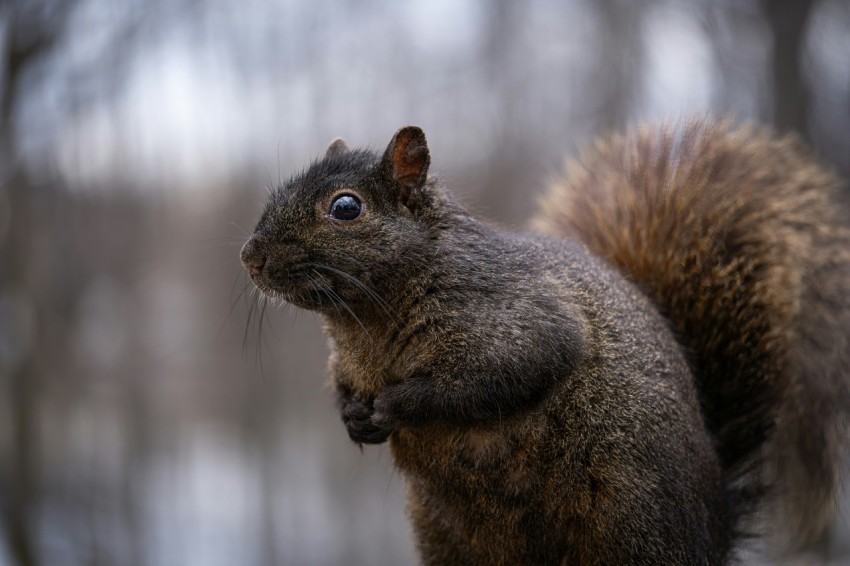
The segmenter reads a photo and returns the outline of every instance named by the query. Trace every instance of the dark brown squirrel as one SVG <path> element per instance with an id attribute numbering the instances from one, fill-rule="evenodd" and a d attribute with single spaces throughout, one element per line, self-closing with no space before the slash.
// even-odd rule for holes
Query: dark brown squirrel
<path id="1" fill-rule="evenodd" d="M 356 443 L 390 442 L 394 462 L 404 475 L 418 549 L 425 564 L 722 564 L 734 559 L 738 542 L 760 523 L 780 523 L 799 545 L 817 536 L 829 518 L 844 458 L 850 402 L 850 215 L 841 195 L 842 183 L 792 138 L 776 138 L 766 131 L 698 120 L 674 126 L 644 128 L 597 143 L 548 191 L 531 234 L 510 233 L 473 218 L 429 172 L 430 154 L 423 131 L 413 126 L 398 130 L 383 155 L 333 142 L 325 156 L 273 192 L 240 258 L 265 295 L 322 313 L 332 342 L 331 370 L 347 432 Z"/>

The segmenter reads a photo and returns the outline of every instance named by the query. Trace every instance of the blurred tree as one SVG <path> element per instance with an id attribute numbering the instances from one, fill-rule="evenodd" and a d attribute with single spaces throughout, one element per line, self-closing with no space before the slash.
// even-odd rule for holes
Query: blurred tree
<path id="1" fill-rule="evenodd" d="M 74 19 L 83 3 L 79 0 L 0 0 L 2 35 L 0 42 L 0 255 L 3 259 L 3 268 L 0 272 L 0 305 L 5 305 L 5 319 L 0 321 L 0 341 L 6 340 L 5 348 L 0 349 L 0 388 L 7 400 L 9 441 L 0 457 L 0 508 L 7 545 L 16 562 L 25 566 L 40 563 L 34 534 L 37 530 L 41 468 L 40 463 L 41 435 L 38 425 L 46 380 L 45 369 L 52 360 L 43 351 L 59 352 L 68 349 L 69 334 L 54 331 L 62 320 L 68 318 L 84 287 L 83 272 L 62 263 L 74 260 L 67 254 L 60 254 L 51 266 L 63 272 L 60 277 L 44 274 L 44 258 L 33 253 L 38 243 L 60 227 L 51 213 L 63 199 L 63 194 L 55 194 L 56 179 L 43 169 L 34 177 L 22 152 L 22 134 L 18 122 L 26 96 L 43 85 L 48 78 L 46 68 L 68 44 L 76 29 Z M 98 98 L 97 88 L 113 97 L 127 66 L 119 64 L 133 49 L 135 36 L 144 20 L 138 14 L 142 6 L 136 5 L 135 15 L 123 13 L 119 21 L 114 21 L 105 48 L 109 55 L 83 68 L 73 68 L 73 60 L 67 56 L 59 60 L 68 65 L 69 95 L 60 101 L 67 116 L 81 111 Z M 108 60 L 107 73 L 98 65 Z M 74 377 L 69 370 L 62 378 L 68 380 Z M 53 247 L 57 248 L 67 239 L 60 239 Z"/>
<path id="2" fill-rule="evenodd" d="M 481 58 L 484 86 L 492 98 L 494 115 L 494 130 L 489 149 L 490 160 L 485 169 L 489 214 L 504 220 L 514 218 L 518 215 L 525 216 L 530 207 L 524 192 L 512 190 L 527 178 L 528 170 L 523 165 L 528 163 L 531 150 L 528 123 L 528 104 L 529 94 L 526 90 L 528 75 L 528 62 L 524 57 L 528 52 L 522 45 L 522 32 L 527 20 L 529 11 L 528 0 L 497 0 L 491 3 L 484 22 L 484 31 L 482 35 Z"/>
<path id="3" fill-rule="evenodd" d="M 801 71 L 804 52 L 804 43 L 809 17 L 816 2 L 812 0 L 769 0 L 766 5 L 766 16 L 770 26 L 772 42 L 772 51 L 771 66 L 773 77 L 773 121 L 778 129 L 796 131 L 803 137 L 808 138 L 808 122 L 807 118 L 809 102 L 808 86 L 805 82 Z"/>
<path id="4" fill-rule="evenodd" d="M 40 382 L 38 353 L 35 347 L 42 319 L 30 294 L 31 287 L 29 277 L 31 262 L 27 236 L 34 221 L 34 191 L 22 162 L 15 120 L 26 76 L 53 50 L 66 32 L 69 17 L 77 0 L 45 1 L 3 0 L 0 9 L 3 19 L 3 41 L 0 45 L 0 170 L 0 200 L 7 225 L 0 241 L 0 255 L 3 259 L 4 269 L 0 270 L 0 299 L 17 308 L 10 308 L 3 332 L 11 342 L 10 355 L 0 361 L 4 379 L 2 385 L 8 393 L 10 440 L 9 453 L 0 458 L 0 481 L 3 487 L 2 511 L 6 537 L 10 551 L 19 564 L 26 566 L 38 563 L 33 536 L 35 502 L 38 498 L 37 487 L 39 437 L 36 427 Z"/>

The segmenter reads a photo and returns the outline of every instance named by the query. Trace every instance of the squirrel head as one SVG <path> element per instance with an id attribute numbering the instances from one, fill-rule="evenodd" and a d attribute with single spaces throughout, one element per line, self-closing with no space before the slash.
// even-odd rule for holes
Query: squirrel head
<path id="1" fill-rule="evenodd" d="M 394 288 L 391 281 L 423 264 L 422 252 L 427 247 L 429 228 L 433 223 L 444 194 L 428 176 L 430 156 L 424 132 L 416 126 L 406 126 L 394 135 L 382 156 L 368 150 L 350 150 L 341 138 L 332 142 L 323 158 L 313 162 L 305 171 L 294 176 L 272 193 L 253 233 L 241 250 L 241 260 L 257 287 L 270 298 L 281 298 L 298 306 L 333 314 L 354 303 L 368 301 L 377 305 L 375 291 Z"/>

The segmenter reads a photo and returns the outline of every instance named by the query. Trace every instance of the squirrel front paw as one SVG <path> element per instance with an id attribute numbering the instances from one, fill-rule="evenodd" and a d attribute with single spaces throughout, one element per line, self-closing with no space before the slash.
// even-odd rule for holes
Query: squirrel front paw
<path id="1" fill-rule="evenodd" d="M 431 382 L 422 378 L 412 377 L 402 382 L 386 386 L 374 401 L 372 422 L 379 426 L 397 428 L 403 426 L 418 426 L 423 424 L 436 416 L 432 404 L 436 394 Z"/>
<path id="2" fill-rule="evenodd" d="M 342 419 L 351 440 L 359 444 L 379 444 L 384 442 L 393 431 L 393 427 L 387 424 L 377 424 L 373 422 L 373 400 L 366 401 L 355 397 L 350 399 L 343 400 L 341 409 Z"/>

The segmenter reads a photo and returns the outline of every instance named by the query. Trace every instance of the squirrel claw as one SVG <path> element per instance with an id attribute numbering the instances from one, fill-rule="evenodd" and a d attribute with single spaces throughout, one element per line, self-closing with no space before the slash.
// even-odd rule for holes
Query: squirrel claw
<path id="1" fill-rule="evenodd" d="M 351 440 L 359 445 L 366 444 L 379 444 L 384 442 L 390 435 L 393 429 L 389 426 L 373 423 L 373 406 L 372 401 L 352 400 L 343 403 L 342 410 L 342 419 Z"/>

